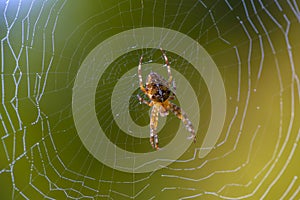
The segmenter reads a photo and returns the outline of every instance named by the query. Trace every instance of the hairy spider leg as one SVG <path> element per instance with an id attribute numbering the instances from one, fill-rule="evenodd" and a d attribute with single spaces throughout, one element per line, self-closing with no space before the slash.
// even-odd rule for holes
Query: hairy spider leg
<path id="1" fill-rule="evenodd" d="M 155 106 L 153 101 L 149 102 L 145 100 L 141 97 L 138 94 L 137 96 L 140 102 L 145 104 L 151 107 L 152 107 L 151 113 L 150 126 L 150 142 L 153 148 L 155 148 L 157 150 L 159 149 L 158 142 L 158 136 L 156 131 L 157 129 L 158 119 L 159 107 Z"/>
<path id="2" fill-rule="evenodd" d="M 141 97 L 139 96 L 141 95 L 137 95 L 138 99 L 139 99 L 140 103 L 143 103 L 151 107 L 154 105 L 154 102 L 150 101 L 152 102 L 149 102 L 145 100 Z"/>
<path id="3" fill-rule="evenodd" d="M 146 94 L 146 90 L 143 85 L 142 76 L 142 68 L 141 70 L 142 66 L 142 62 L 143 56 L 141 56 L 139 63 L 138 70 L 139 84 L 141 91 Z"/>
<path id="4" fill-rule="evenodd" d="M 190 135 L 189 139 L 193 139 L 195 144 L 196 140 L 196 137 L 194 128 L 191 121 L 188 118 L 187 114 L 178 106 L 170 102 L 169 104 L 170 106 L 170 111 L 176 115 L 184 124 L 186 128 L 191 134 L 191 137 Z"/>
<path id="5" fill-rule="evenodd" d="M 155 148 L 157 150 L 159 149 L 158 142 L 158 136 L 156 131 L 157 131 L 158 118 L 159 108 L 158 106 L 154 105 L 152 108 L 151 112 L 150 127 L 150 142 L 153 148 Z"/>
<path id="6" fill-rule="evenodd" d="M 154 102 L 148 102 L 138 95 L 137 96 L 140 102 L 152 107 L 151 113 L 150 126 L 150 142 L 153 148 L 157 149 L 155 150 L 159 149 L 158 144 L 158 137 L 156 132 L 158 120 L 158 116 L 159 110 L 156 106 L 152 106 L 154 105 Z M 142 76 L 142 68 L 141 70 L 142 65 L 142 61 L 143 57 L 141 56 L 139 63 L 138 69 L 139 85 L 142 92 L 146 94 L 146 90 L 143 85 Z"/>
<path id="7" fill-rule="evenodd" d="M 170 89 L 172 81 L 173 78 L 171 72 L 170 65 L 167 57 L 165 53 L 161 47 L 160 49 L 163 55 L 165 62 L 167 66 L 168 76 L 169 77 L 168 80 L 168 85 Z"/>

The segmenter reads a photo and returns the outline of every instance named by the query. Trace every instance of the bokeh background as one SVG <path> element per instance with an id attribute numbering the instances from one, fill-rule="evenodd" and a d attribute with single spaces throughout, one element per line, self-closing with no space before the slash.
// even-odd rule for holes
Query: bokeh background
<path id="1" fill-rule="evenodd" d="M 300 121 L 299 110 L 300 84 L 299 80 L 300 66 L 299 56 L 300 52 L 300 2 L 295 0 L 275 1 L 258 0 L 242 1 L 219 0 L 215 1 L 203 0 L 122 0 L 90 0 L 86 1 L 72 0 L 0 0 L 1 75 L 0 138 L 0 199 L 218 199 L 300 199 L 299 165 L 300 161 L 299 141 L 300 137 Z M 189 81 L 197 95 L 201 118 L 198 123 L 197 140 L 180 158 L 165 168 L 149 173 L 128 173 L 119 171 L 104 165 L 92 156 L 83 145 L 77 133 L 72 114 L 72 91 L 77 72 L 87 55 L 99 44 L 110 37 L 124 31 L 143 27 L 162 27 L 178 31 L 192 38 L 205 48 L 217 66 L 222 77 L 226 92 L 226 118 L 220 138 L 209 154 L 203 158 L 199 158 L 199 152 L 211 119 L 211 101 L 207 86 L 202 77 L 188 61 L 171 52 L 167 52 L 172 68 L 179 72 Z M 158 49 L 140 49 L 128 46 L 132 49 L 114 61 L 105 71 L 97 87 L 95 108 L 99 122 L 107 137 L 119 147 L 128 151 L 144 153 L 153 151 L 147 138 L 132 137 L 118 127 L 111 111 L 111 96 L 115 86 L 120 79 L 130 79 L 134 84 L 138 83 L 137 77 L 124 77 L 125 72 L 137 67 L 140 56 L 144 55 L 145 62 L 161 63 L 163 67 L 163 60 Z M 133 94 L 127 86 L 122 90 L 130 96 L 128 112 L 135 123 L 141 126 L 149 126 L 149 107 L 139 104 L 135 94 L 141 94 L 137 86 Z M 172 115 L 168 115 L 159 133 L 162 148 L 172 140 L 181 122 Z M 113 52 L 118 49 L 106 49 Z"/>

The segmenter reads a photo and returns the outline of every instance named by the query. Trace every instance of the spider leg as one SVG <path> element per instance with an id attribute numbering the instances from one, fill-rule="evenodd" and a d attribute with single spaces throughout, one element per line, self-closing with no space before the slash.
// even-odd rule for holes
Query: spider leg
<path id="1" fill-rule="evenodd" d="M 175 92 L 176 90 L 176 88 L 175 77 L 172 82 L 172 86 L 174 90 Z"/>
<path id="2" fill-rule="evenodd" d="M 180 120 L 182 120 L 186 128 L 191 134 L 191 137 L 190 135 L 189 139 L 193 139 L 195 144 L 196 140 L 196 137 L 194 128 L 191 121 L 188 118 L 187 114 L 178 106 L 172 103 L 168 104 L 170 105 L 170 111 L 176 115 Z"/>
<path id="3" fill-rule="evenodd" d="M 161 106 L 160 105 L 159 112 L 161 117 L 165 117 L 166 116 L 170 113 L 169 112 L 165 107 Z"/>
<path id="4" fill-rule="evenodd" d="M 163 55 L 165 62 L 167 66 L 168 76 L 169 77 L 168 80 L 168 86 L 171 87 L 172 80 L 173 78 L 171 72 L 170 65 L 167 57 L 165 53 L 161 47 L 160 49 Z"/>
<path id="5" fill-rule="evenodd" d="M 150 142 L 153 148 L 155 148 L 157 150 L 159 149 L 158 142 L 158 136 L 156 132 L 157 129 L 158 119 L 159 108 L 157 106 L 153 106 L 151 111 L 150 126 Z"/>
<path id="6" fill-rule="evenodd" d="M 141 91 L 143 91 L 146 95 L 146 90 L 143 85 L 142 76 L 142 68 L 141 70 L 142 66 L 142 62 L 143 56 L 141 56 L 139 63 L 138 70 L 139 84 Z"/>
<path id="7" fill-rule="evenodd" d="M 150 102 L 147 101 L 138 95 L 137 96 L 139 100 L 141 104 L 142 103 L 143 103 L 151 107 L 151 105 L 152 107 L 154 103 L 152 101 Z"/>
<path id="8" fill-rule="evenodd" d="M 176 94 L 173 92 L 172 92 L 168 99 L 169 100 L 175 100 L 176 98 Z"/>

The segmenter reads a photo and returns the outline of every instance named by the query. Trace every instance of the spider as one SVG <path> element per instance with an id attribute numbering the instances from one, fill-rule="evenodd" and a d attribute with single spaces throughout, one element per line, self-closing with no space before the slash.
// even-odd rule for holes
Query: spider
<path id="1" fill-rule="evenodd" d="M 139 61 L 138 72 L 140 90 L 150 99 L 150 102 L 145 100 L 137 94 L 137 96 L 140 102 L 152 107 L 150 121 L 150 142 L 153 148 L 157 150 L 159 149 L 157 131 L 158 117 L 159 113 L 162 117 L 169 115 L 169 111 L 175 115 L 181 120 L 182 120 L 186 128 L 191 134 L 189 138 L 194 140 L 195 143 L 196 141 L 195 131 L 191 122 L 188 118 L 186 113 L 178 106 L 169 101 L 175 99 L 175 93 L 171 91 L 172 77 L 171 71 L 167 56 L 164 51 L 160 48 L 166 64 L 168 73 L 168 82 L 160 75 L 155 72 L 152 72 L 148 75 L 147 80 L 145 87 L 144 87 L 142 79 L 142 61 L 143 57 L 142 55 Z M 173 86 L 174 90 L 177 90 L 174 83 L 173 81 Z"/>

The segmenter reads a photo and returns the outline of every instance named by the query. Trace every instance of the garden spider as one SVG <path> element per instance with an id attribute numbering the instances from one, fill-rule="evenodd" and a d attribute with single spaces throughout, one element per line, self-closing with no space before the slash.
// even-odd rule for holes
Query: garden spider
<path id="1" fill-rule="evenodd" d="M 160 48 L 167 66 L 168 76 L 168 82 L 163 77 L 156 73 L 152 72 L 148 75 L 146 84 L 145 88 L 143 85 L 142 78 L 142 61 L 143 57 L 141 56 L 139 63 L 138 69 L 139 85 L 142 92 L 147 95 L 150 100 L 150 103 L 138 95 L 137 96 L 140 102 L 152 107 L 150 121 L 150 142 L 153 148 L 157 150 L 159 149 L 158 142 L 158 137 L 156 132 L 157 128 L 158 120 L 158 113 L 161 116 L 167 116 L 170 111 L 175 114 L 178 118 L 182 120 L 186 128 L 191 134 L 189 138 L 194 140 L 194 143 L 196 140 L 195 131 L 191 122 L 188 118 L 186 113 L 178 106 L 169 101 L 175 99 L 175 94 L 170 90 L 172 81 L 172 76 L 170 67 L 167 56 L 164 51 Z"/>

